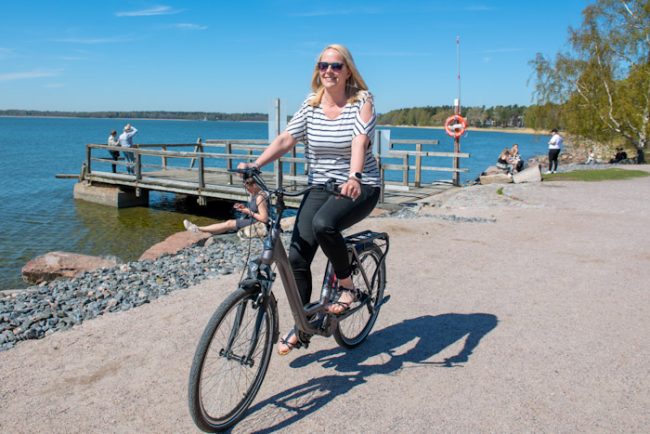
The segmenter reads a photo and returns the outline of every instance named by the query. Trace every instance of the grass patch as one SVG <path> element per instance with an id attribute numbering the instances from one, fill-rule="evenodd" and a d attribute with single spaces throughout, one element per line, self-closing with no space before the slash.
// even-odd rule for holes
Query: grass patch
<path id="1" fill-rule="evenodd" d="M 503 187 L 501 187 L 497 189 L 496 192 L 497 195 L 503 195 Z"/>
<path id="2" fill-rule="evenodd" d="M 546 181 L 585 181 L 590 182 L 610 180 L 619 180 L 642 177 L 650 176 L 650 173 L 638 170 L 628 170 L 617 168 L 609 168 L 611 169 L 593 170 L 577 170 L 565 173 L 547 174 L 543 175 L 543 179 Z"/>

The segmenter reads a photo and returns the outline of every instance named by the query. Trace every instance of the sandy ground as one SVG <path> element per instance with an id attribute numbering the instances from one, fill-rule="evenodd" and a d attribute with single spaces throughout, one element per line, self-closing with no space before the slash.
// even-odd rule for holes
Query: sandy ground
<path id="1" fill-rule="evenodd" d="M 439 206 L 423 208 L 417 219 L 370 219 L 362 225 L 390 232 L 392 243 L 388 266 L 390 302 L 384 306 L 371 337 L 357 350 L 345 352 L 331 339 L 315 338 L 308 350 L 293 351 L 288 357 L 273 356 L 267 377 L 253 406 L 234 432 L 475 432 L 647 432 L 650 421 L 650 291 L 650 178 L 600 183 L 550 182 L 533 185 L 508 185 L 499 196 L 495 186 L 473 187 L 432 200 Z M 238 276 L 229 276 L 192 287 L 131 311 L 107 315 L 38 341 L 26 342 L 0 354 L 0 433 L 34 432 L 196 432 L 187 407 L 188 372 L 199 335 L 214 309 L 236 284 Z M 285 295 L 278 284 L 282 332 L 290 326 Z"/>

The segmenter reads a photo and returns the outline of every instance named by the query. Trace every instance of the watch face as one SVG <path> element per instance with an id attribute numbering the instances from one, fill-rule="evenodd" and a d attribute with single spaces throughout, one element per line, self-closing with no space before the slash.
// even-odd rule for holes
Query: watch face
<path id="1" fill-rule="evenodd" d="M 362 174 L 359 172 L 355 172 L 353 175 L 358 179 L 362 179 Z"/>

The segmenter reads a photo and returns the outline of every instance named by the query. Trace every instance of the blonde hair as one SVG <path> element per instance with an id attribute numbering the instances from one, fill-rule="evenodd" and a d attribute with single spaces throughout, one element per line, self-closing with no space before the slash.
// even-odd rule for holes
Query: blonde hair
<path id="1" fill-rule="evenodd" d="M 350 52 L 346 47 L 340 44 L 330 44 L 323 49 L 319 55 L 315 64 L 311 84 L 311 89 L 315 94 L 309 102 L 309 106 L 318 106 L 321 102 L 324 91 L 324 88 L 320 79 L 320 75 L 318 63 L 325 52 L 329 49 L 335 50 L 343 57 L 345 65 L 350 70 L 350 75 L 347 79 L 345 89 L 348 103 L 353 103 L 361 99 L 361 94 L 368 91 L 368 88 L 357 68 Z"/>

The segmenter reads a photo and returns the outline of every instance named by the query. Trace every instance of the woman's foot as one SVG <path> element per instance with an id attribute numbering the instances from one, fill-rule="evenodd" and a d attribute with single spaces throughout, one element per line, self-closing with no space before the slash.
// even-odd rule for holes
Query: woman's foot
<path id="1" fill-rule="evenodd" d="M 282 356 L 289 354 L 294 348 L 300 348 L 302 344 L 301 344 L 295 331 L 295 329 L 291 329 L 285 337 L 281 338 L 278 347 L 278 354 Z"/>
<path id="2" fill-rule="evenodd" d="M 359 290 L 355 288 L 349 289 L 350 288 L 339 287 L 338 295 L 330 304 L 327 309 L 327 312 L 332 314 L 339 315 L 344 313 L 349 310 L 352 303 L 356 302 L 359 298 Z"/>
<path id="3" fill-rule="evenodd" d="M 199 232 L 197 225 L 196 225 L 185 219 L 184 221 L 183 219 L 183 224 L 186 230 L 191 232 L 195 232 L 195 233 Z"/>

